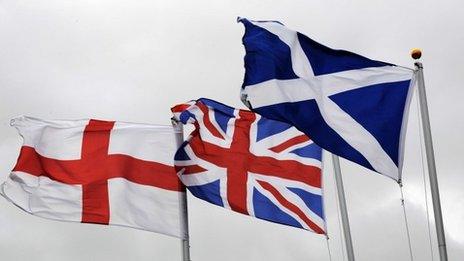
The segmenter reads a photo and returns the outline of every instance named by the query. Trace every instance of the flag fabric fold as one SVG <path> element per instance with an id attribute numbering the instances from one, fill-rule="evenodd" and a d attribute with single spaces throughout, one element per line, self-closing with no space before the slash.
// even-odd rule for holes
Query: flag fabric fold
<path id="1" fill-rule="evenodd" d="M 181 199 L 185 196 L 185 188 L 177 177 L 173 163 L 173 158 L 177 148 L 176 137 L 180 131 L 171 126 L 166 126 L 95 120 L 44 120 L 28 117 L 20 117 L 12 120 L 12 124 L 23 138 L 23 145 L 16 165 L 1 188 L 3 196 L 30 214 L 56 220 L 125 226 L 164 234 L 185 239 L 186 232 L 181 224 L 185 214 L 180 206 Z"/>
<path id="2" fill-rule="evenodd" d="M 374 60 L 343 50 L 334 50 L 320 44 L 300 33 L 289 29 L 277 21 L 254 21 L 238 18 L 245 27 L 243 42 L 246 52 L 244 60 L 246 72 L 241 92 L 243 101 L 255 112 L 265 117 L 289 123 L 311 137 L 319 146 L 333 153 L 398 181 L 401 174 L 405 131 L 410 98 L 412 94 L 412 85 L 413 70 Z"/>
<path id="3" fill-rule="evenodd" d="M 267 119 L 247 110 L 236 109 L 212 100 L 203 98 L 186 104 L 178 105 L 172 108 L 175 119 L 185 124 L 193 124 L 196 128 L 178 150 L 175 156 L 175 166 L 181 180 L 194 196 L 211 203 L 250 216 L 323 234 L 325 230 L 321 184 L 321 149 L 304 134 L 288 124 Z"/>

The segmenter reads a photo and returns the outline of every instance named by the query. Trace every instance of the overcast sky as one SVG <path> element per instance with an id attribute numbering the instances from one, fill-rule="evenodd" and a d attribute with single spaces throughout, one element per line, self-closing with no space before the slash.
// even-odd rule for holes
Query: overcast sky
<path id="1" fill-rule="evenodd" d="M 112 0 L 54 0 L 42 1 L 0 0 L 0 181 L 5 180 L 16 160 L 22 142 L 15 130 L 9 126 L 9 119 L 22 114 L 49 119 L 60 118 L 70 119 L 95 118 L 148 123 L 169 124 L 169 108 L 174 104 L 201 97 L 208 97 L 233 106 L 244 107 L 239 100 L 239 90 L 243 77 L 242 25 L 236 23 L 237 15 L 261 20 L 277 20 L 330 47 L 350 50 L 372 58 L 410 67 L 414 65 L 408 54 L 412 47 L 423 48 L 423 58 L 449 256 L 449 260 L 464 260 L 464 158 L 463 75 L 464 18 L 462 1 L 381 1 L 377 0 L 355 1 L 197 0 L 193 1 L 165 0 L 134 1 Z M 0 198 L 0 260 L 180 260 L 180 240 L 157 234 L 124 228 L 51 221 L 29 215 Z M 306 231 L 261 221 L 208 204 L 188 195 L 192 260 L 196 261 L 223 260 L 329 260 L 327 238 Z M 391 180 L 343 160 L 342 168 L 355 253 L 358 261 L 410 260 L 398 185 Z M 416 98 L 411 105 L 407 137 L 404 176 L 406 207 L 411 232 L 414 260 L 438 260 L 433 213 L 430 222 L 433 241 L 429 241 L 425 194 L 422 169 Z M 330 156 L 325 154 L 324 182 L 330 252 L 333 260 L 343 260 L 343 253 Z"/>

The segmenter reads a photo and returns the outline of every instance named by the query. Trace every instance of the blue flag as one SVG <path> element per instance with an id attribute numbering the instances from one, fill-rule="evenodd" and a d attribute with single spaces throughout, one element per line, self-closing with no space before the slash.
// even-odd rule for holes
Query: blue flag
<path id="1" fill-rule="evenodd" d="M 413 70 L 374 60 L 343 50 L 335 50 L 320 44 L 300 33 L 289 29 L 277 21 L 255 21 L 239 18 L 239 22 L 243 23 L 245 27 L 243 41 L 246 51 L 245 60 L 245 75 L 242 90 L 242 100 L 254 111 L 268 118 L 289 123 L 308 135 L 315 143 L 328 151 L 396 180 L 400 177 L 403 155 L 404 138 L 410 98 L 412 94 L 412 85 Z"/>

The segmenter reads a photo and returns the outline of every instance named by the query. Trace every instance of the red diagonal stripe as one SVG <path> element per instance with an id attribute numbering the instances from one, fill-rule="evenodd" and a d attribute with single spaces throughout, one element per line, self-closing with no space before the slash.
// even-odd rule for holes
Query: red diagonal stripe
<path id="1" fill-rule="evenodd" d="M 188 109 L 191 105 L 189 104 L 180 104 L 178 105 L 177 105 L 171 108 L 171 111 L 174 113 L 180 113 Z"/>
<path id="2" fill-rule="evenodd" d="M 269 149 L 272 151 L 278 153 L 283 151 L 290 147 L 300 143 L 302 143 L 310 140 L 309 137 L 303 134 L 304 135 L 297 136 L 282 143 L 278 145 L 271 148 Z"/>
<path id="3" fill-rule="evenodd" d="M 190 165 L 188 166 L 178 166 L 179 170 L 182 169 L 184 169 L 184 172 L 181 174 L 184 175 L 195 174 L 207 171 L 207 170 L 202 167 L 198 165 Z"/>
<path id="4" fill-rule="evenodd" d="M 324 230 L 318 226 L 318 225 L 311 221 L 301 209 L 297 206 L 290 202 L 276 189 L 270 184 L 266 182 L 258 180 L 257 182 L 265 189 L 271 193 L 282 205 L 294 213 L 301 219 L 315 232 L 319 234 L 325 234 Z"/>
<path id="5" fill-rule="evenodd" d="M 200 102 L 197 102 L 197 106 L 203 113 L 203 122 L 205 126 L 209 131 L 212 135 L 218 138 L 224 139 L 224 137 L 222 135 L 212 123 L 209 116 L 209 109 L 207 106 Z"/>

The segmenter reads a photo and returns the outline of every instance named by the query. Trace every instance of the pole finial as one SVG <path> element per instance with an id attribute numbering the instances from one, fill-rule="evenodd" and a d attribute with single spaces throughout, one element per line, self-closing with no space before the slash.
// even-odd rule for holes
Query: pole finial
<path id="1" fill-rule="evenodd" d="M 415 60 L 416 60 L 420 59 L 422 55 L 422 51 L 420 49 L 416 48 L 415 48 L 411 50 L 411 57 Z"/>

